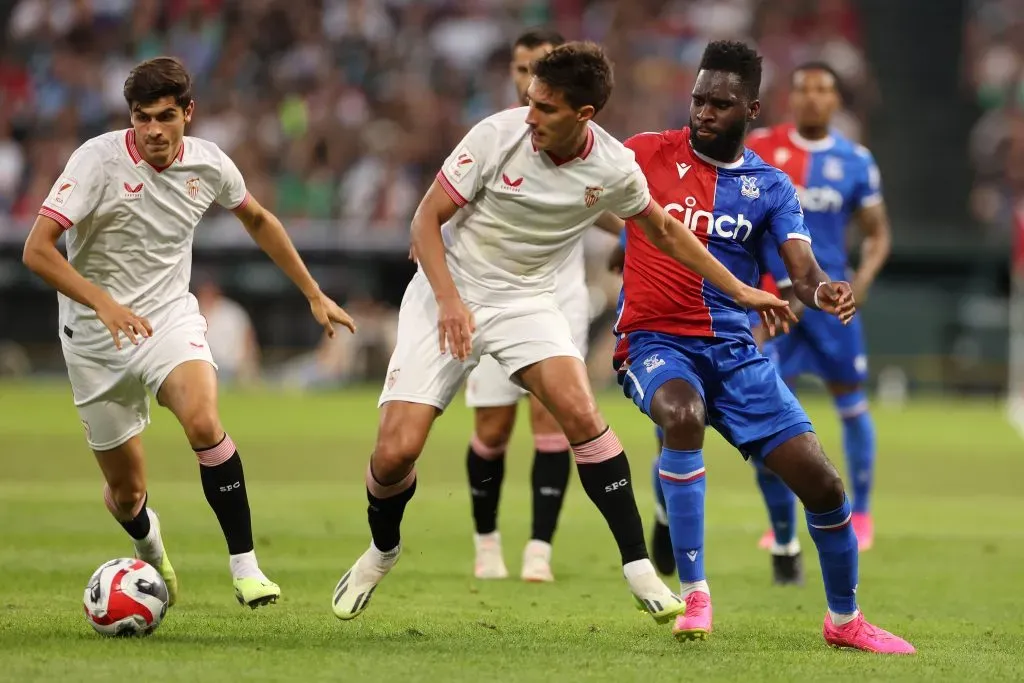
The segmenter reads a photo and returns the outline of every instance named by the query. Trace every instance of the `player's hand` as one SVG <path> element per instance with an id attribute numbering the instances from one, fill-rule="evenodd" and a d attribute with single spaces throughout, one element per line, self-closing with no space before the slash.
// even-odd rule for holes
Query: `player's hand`
<path id="1" fill-rule="evenodd" d="M 782 300 L 769 292 L 753 287 L 745 287 L 735 299 L 737 303 L 745 308 L 758 311 L 765 329 L 770 337 L 774 337 L 778 329 L 785 333 L 789 333 L 789 323 L 797 322 L 797 318 L 787 301 Z"/>
<path id="2" fill-rule="evenodd" d="M 611 252 L 608 259 L 608 267 L 609 271 L 620 274 L 624 271 L 625 250 L 622 246 L 616 245 Z"/>
<path id="3" fill-rule="evenodd" d="M 349 329 L 351 333 L 356 333 L 356 326 L 350 315 L 330 298 L 322 292 L 318 292 L 313 298 L 309 299 L 311 312 L 316 321 L 323 327 L 330 339 L 336 335 L 335 324 L 339 324 Z"/>
<path id="4" fill-rule="evenodd" d="M 454 356 L 461 361 L 469 357 L 472 349 L 472 335 L 475 331 L 475 322 L 472 313 L 459 296 L 452 296 L 438 299 L 438 328 L 440 353 L 445 354 L 447 349 Z"/>
<path id="5" fill-rule="evenodd" d="M 822 283 L 816 291 L 816 300 L 821 310 L 837 317 L 845 325 L 853 318 L 856 312 L 856 302 L 852 288 L 849 282 L 843 281 L 833 281 L 829 283 Z"/>
<path id="6" fill-rule="evenodd" d="M 119 351 L 122 347 L 120 338 L 121 332 L 134 345 L 139 344 L 139 337 L 149 338 L 152 334 L 153 330 L 148 320 L 135 314 L 130 309 L 110 299 L 96 308 L 97 315 L 111 333 L 115 346 Z"/>

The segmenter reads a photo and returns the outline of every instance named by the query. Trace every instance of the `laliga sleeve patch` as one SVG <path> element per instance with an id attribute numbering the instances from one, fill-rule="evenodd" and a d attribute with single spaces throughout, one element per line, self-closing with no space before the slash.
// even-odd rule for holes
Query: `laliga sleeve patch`
<path id="1" fill-rule="evenodd" d="M 466 146 L 462 146 L 456 153 L 444 171 L 452 181 L 457 182 L 463 179 L 473 168 L 476 163 L 476 159 Z"/>
<path id="2" fill-rule="evenodd" d="M 64 206 L 70 198 L 72 194 L 77 186 L 77 180 L 67 176 L 61 176 L 54 185 L 49 196 L 49 203 L 58 206 Z"/>

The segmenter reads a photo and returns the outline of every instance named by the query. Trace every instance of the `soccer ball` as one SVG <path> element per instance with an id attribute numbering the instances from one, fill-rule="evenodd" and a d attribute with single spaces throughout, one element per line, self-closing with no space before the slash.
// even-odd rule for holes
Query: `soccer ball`
<path id="1" fill-rule="evenodd" d="M 164 581 L 155 568 L 141 560 L 133 558 L 121 558 L 106 562 L 94 572 L 85 589 L 83 603 L 86 619 L 97 632 L 106 636 L 125 636 L 148 635 L 159 626 L 167 610 L 168 590 Z"/>

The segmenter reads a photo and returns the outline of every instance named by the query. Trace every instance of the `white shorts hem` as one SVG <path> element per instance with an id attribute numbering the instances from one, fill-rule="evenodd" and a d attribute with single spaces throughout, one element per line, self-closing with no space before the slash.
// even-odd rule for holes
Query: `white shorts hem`
<path id="1" fill-rule="evenodd" d="M 443 412 L 447 407 L 444 402 L 437 398 L 432 396 L 411 394 L 389 394 L 388 396 L 380 398 L 378 402 L 378 408 L 382 407 L 385 403 L 396 401 L 400 401 L 433 406 Z"/>
<path id="2" fill-rule="evenodd" d="M 86 440 L 91 450 L 102 452 L 112 450 L 117 448 L 144 431 L 148 425 L 149 420 L 139 423 L 131 428 L 122 435 L 102 444 L 98 444 L 88 439 Z"/>

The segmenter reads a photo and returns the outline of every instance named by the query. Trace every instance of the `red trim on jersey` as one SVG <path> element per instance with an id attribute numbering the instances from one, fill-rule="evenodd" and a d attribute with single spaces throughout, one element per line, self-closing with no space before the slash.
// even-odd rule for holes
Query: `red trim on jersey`
<path id="1" fill-rule="evenodd" d="M 456 205 L 460 207 L 465 206 L 468 202 L 455 188 L 453 184 L 449 181 L 442 170 L 437 173 L 436 178 L 441 186 Z"/>
<path id="2" fill-rule="evenodd" d="M 126 147 L 129 154 L 135 164 L 137 164 L 144 160 L 137 146 L 136 137 L 134 129 L 129 129 L 126 134 Z M 182 161 L 184 153 L 185 141 L 182 139 L 177 153 L 167 165 L 159 167 L 146 161 L 155 171 L 159 173 L 167 169 L 173 164 L 175 160 Z"/>
<path id="3" fill-rule="evenodd" d="M 249 202 L 251 198 L 250 192 L 246 191 L 245 195 L 238 205 L 229 210 L 233 211 L 237 211 L 245 207 Z"/>
<path id="4" fill-rule="evenodd" d="M 638 213 L 634 215 L 624 219 L 625 220 L 634 220 L 634 219 L 648 216 L 653 211 L 654 203 L 653 197 L 649 199 L 649 200 L 645 208 Z"/>
<path id="5" fill-rule="evenodd" d="M 58 223 L 60 226 L 66 230 L 73 227 L 73 222 L 62 214 L 48 207 L 44 206 L 39 209 L 38 215 L 46 217 L 51 219 Z"/>
<path id="6" fill-rule="evenodd" d="M 125 139 L 126 149 L 129 155 L 135 164 L 137 164 L 143 160 L 138 150 L 135 139 L 135 134 L 134 129 L 129 129 L 126 133 Z"/>
<path id="7" fill-rule="evenodd" d="M 594 145 L 594 136 L 593 131 L 588 125 L 587 132 L 587 137 L 583 146 L 580 150 L 571 156 L 563 159 L 554 154 L 549 151 L 545 150 L 546 154 L 556 166 L 560 166 L 577 158 L 584 160 L 588 157 L 592 150 Z M 538 150 L 531 136 L 531 144 L 535 152 Z"/>

